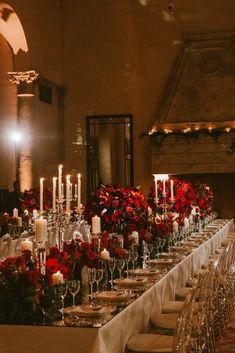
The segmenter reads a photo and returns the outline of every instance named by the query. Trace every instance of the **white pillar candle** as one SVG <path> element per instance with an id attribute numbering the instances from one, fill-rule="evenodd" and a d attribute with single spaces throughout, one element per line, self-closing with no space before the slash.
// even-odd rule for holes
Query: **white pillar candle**
<path id="1" fill-rule="evenodd" d="M 36 242 L 42 242 L 47 239 L 47 220 L 45 219 L 40 218 L 35 220 L 35 238 Z"/>
<path id="2" fill-rule="evenodd" d="M 184 225 L 185 229 L 188 229 L 189 227 L 189 220 L 186 216 L 184 219 Z"/>
<path id="3" fill-rule="evenodd" d="M 55 272 L 57 273 L 52 274 L 52 284 L 55 285 L 59 284 L 64 282 L 64 279 L 63 274 L 59 271 Z"/>
<path id="4" fill-rule="evenodd" d="M 178 231 L 178 226 L 179 228 L 178 224 L 178 223 L 179 222 L 175 221 L 173 223 L 173 233 L 177 233 Z"/>
<path id="5" fill-rule="evenodd" d="M 73 198 L 73 185 L 70 181 L 70 200 L 74 199 Z"/>
<path id="6" fill-rule="evenodd" d="M 18 210 L 19 209 L 15 208 L 13 210 L 13 217 L 16 218 L 18 217 Z"/>
<path id="7" fill-rule="evenodd" d="M 78 180 L 77 178 L 78 184 L 78 192 L 77 203 L 77 208 L 79 213 L 81 210 L 81 176 L 80 172 L 77 176 Z"/>
<path id="8" fill-rule="evenodd" d="M 18 227 L 22 227 L 22 218 L 20 217 L 17 218 L 17 223 Z"/>
<path id="9" fill-rule="evenodd" d="M 109 250 L 108 252 L 105 248 L 101 253 L 101 259 L 104 260 L 109 260 L 110 259 L 110 255 Z"/>
<path id="10" fill-rule="evenodd" d="M 58 168 L 58 198 L 59 202 L 62 202 L 62 170 L 63 166 L 61 165 L 59 165 Z"/>
<path id="11" fill-rule="evenodd" d="M 174 191 L 173 187 L 174 183 L 173 180 L 170 180 L 170 187 L 171 197 L 170 195 L 171 200 L 174 200 Z"/>
<path id="12" fill-rule="evenodd" d="M 66 178 L 66 211 L 69 212 L 70 210 L 70 175 L 67 175 Z"/>
<path id="13" fill-rule="evenodd" d="M 28 240 L 30 239 L 26 239 L 22 241 L 20 245 L 21 252 L 25 251 L 26 250 L 31 251 L 32 253 L 33 245 L 32 241 Z"/>
<path id="14" fill-rule="evenodd" d="M 96 234 L 100 233 L 101 229 L 101 221 L 100 216 L 99 218 L 96 214 L 96 216 L 92 217 L 92 234 Z"/>
<path id="15" fill-rule="evenodd" d="M 52 203 L 52 207 L 53 211 L 56 211 L 56 191 L 57 177 L 53 177 L 53 194 L 52 192 L 53 196 L 52 194 L 53 198 Z"/>
<path id="16" fill-rule="evenodd" d="M 35 220 L 38 216 L 38 213 L 36 209 L 34 209 L 33 212 L 33 217 Z"/>
<path id="17" fill-rule="evenodd" d="M 44 178 L 40 178 L 40 213 L 43 213 L 43 184 Z"/>

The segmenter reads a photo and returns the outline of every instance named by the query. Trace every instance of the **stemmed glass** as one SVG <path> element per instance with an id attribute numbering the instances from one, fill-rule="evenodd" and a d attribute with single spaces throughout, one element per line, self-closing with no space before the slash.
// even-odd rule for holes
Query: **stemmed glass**
<path id="1" fill-rule="evenodd" d="M 115 258 L 111 258 L 108 260 L 108 264 L 111 276 L 110 282 L 111 286 L 111 290 L 112 292 L 114 288 L 113 287 L 113 276 L 116 265 L 116 260 Z"/>
<path id="2" fill-rule="evenodd" d="M 160 252 L 162 253 L 163 252 L 163 248 L 166 242 L 166 240 L 162 238 L 160 238 L 159 241 Z"/>
<path id="3" fill-rule="evenodd" d="M 136 248 L 132 248 L 134 249 L 131 249 L 131 256 L 130 258 L 131 260 L 133 270 L 135 268 L 135 264 L 138 258 L 138 252 Z"/>
<path id="4" fill-rule="evenodd" d="M 78 292 L 79 292 L 80 288 L 80 281 L 78 280 L 69 280 L 68 283 L 68 289 L 73 298 L 73 307 L 75 307 L 76 306 L 75 301 L 75 297 Z"/>
<path id="5" fill-rule="evenodd" d="M 104 271 L 103 269 L 96 269 L 95 277 L 96 287 L 96 292 L 99 292 L 99 284 L 103 277 Z"/>
<path id="6" fill-rule="evenodd" d="M 96 268 L 88 268 L 89 279 L 90 287 L 90 293 L 91 305 L 93 305 L 93 285 L 95 281 L 96 275 Z"/>
<path id="7" fill-rule="evenodd" d="M 148 243 L 146 247 L 147 252 L 147 256 L 150 261 L 151 254 L 153 250 L 153 244 L 149 243 Z"/>
<path id="8" fill-rule="evenodd" d="M 126 251 L 124 255 L 126 264 L 127 279 L 129 276 L 129 263 L 131 260 L 131 251 L 127 250 Z"/>
<path id="9" fill-rule="evenodd" d="M 119 258 L 117 259 L 116 260 L 116 267 L 119 272 L 119 278 L 123 277 L 122 276 L 122 271 L 125 265 L 125 260 L 120 258 Z"/>
<path id="10" fill-rule="evenodd" d="M 61 312 L 61 321 L 57 322 L 56 324 L 60 326 L 65 326 L 65 323 L 64 318 L 65 320 L 64 313 L 64 300 L 67 294 L 68 288 L 68 284 L 66 280 L 65 280 L 54 286 L 54 292 L 56 296 L 56 297 L 60 297 L 61 301 L 61 307 L 59 311 Z"/>

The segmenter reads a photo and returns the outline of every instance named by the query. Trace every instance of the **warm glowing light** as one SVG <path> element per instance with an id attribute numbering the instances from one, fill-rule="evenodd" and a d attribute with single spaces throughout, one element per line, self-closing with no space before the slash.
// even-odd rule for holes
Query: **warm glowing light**
<path id="1" fill-rule="evenodd" d="M 167 134 L 173 132 L 173 131 L 168 129 L 164 129 L 164 132 Z"/>
<path id="2" fill-rule="evenodd" d="M 231 128 L 230 127 L 226 127 L 225 130 L 226 132 L 230 132 L 231 130 Z"/>
<path id="3" fill-rule="evenodd" d="M 191 129 L 189 128 L 187 128 L 182 131 L 185 133 L 187 133 L 191 131 Z"/>
<path id="4" fill-rule="evenodd" d="M 20 132 L 14 131 L 16 132 L 12 132 L 10 135 L 12 141 L 16 143 L 21 141 L 22 139 L 22 134 Z"/>

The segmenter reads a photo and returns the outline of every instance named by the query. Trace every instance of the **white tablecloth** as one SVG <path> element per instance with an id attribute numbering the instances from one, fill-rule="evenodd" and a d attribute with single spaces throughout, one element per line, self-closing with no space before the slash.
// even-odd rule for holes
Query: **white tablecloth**
<path id="1" fill-rule="evenodd" d="M 126 344 L 129 338 L 135 333 L 144 331 L 148 329 L 149 321 L 153 311 L 160 312 L 163 301 L 167 299 L 174 299 L 174 294 L 176 286 L 184 285 L 187 278 L 190 278 L 194 271 L 197 271 L 202 265 L 208 261 L 209 255 L 214 253 L 215 249 L 219 247 L 221 243 L 226 237 L 228 233 L 233 231 L 233 220 L 230 220 L 210 239 L 200 246 L 182 261 L 172 269 L 159 281 L 144 293 L 136 300 L 100 329 L 95 328 L 51 327 L 4 325 L 0 325 L 0 353 L 23 353 L 27 352 L 38 353 L 118 353 L 124 353 Z"/>

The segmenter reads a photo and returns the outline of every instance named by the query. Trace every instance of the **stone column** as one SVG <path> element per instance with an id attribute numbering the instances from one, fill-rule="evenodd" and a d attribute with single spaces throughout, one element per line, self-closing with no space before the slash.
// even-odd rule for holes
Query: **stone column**
<path id="1" fill-rule="evenodd" d="M 22 192 L 29 189 L 33 186 L 32 154 L 32 127 L 33 105 L 33 101 L 32 97 L 34 96 L 33 89 L 34 84 L 37 79 L 39 74 L 33 70 L 29 71 L 21 72 L 8 72 L 10 82 L 11 82 L 17 85 L 18 93 L 17 92 L 18 100 L 18 107 L 17 130 L 22 136 L 21 140 L 17 147 L 16 153 L 17 169 L 16 175 L 19 178 L 20 188 Z"/>

